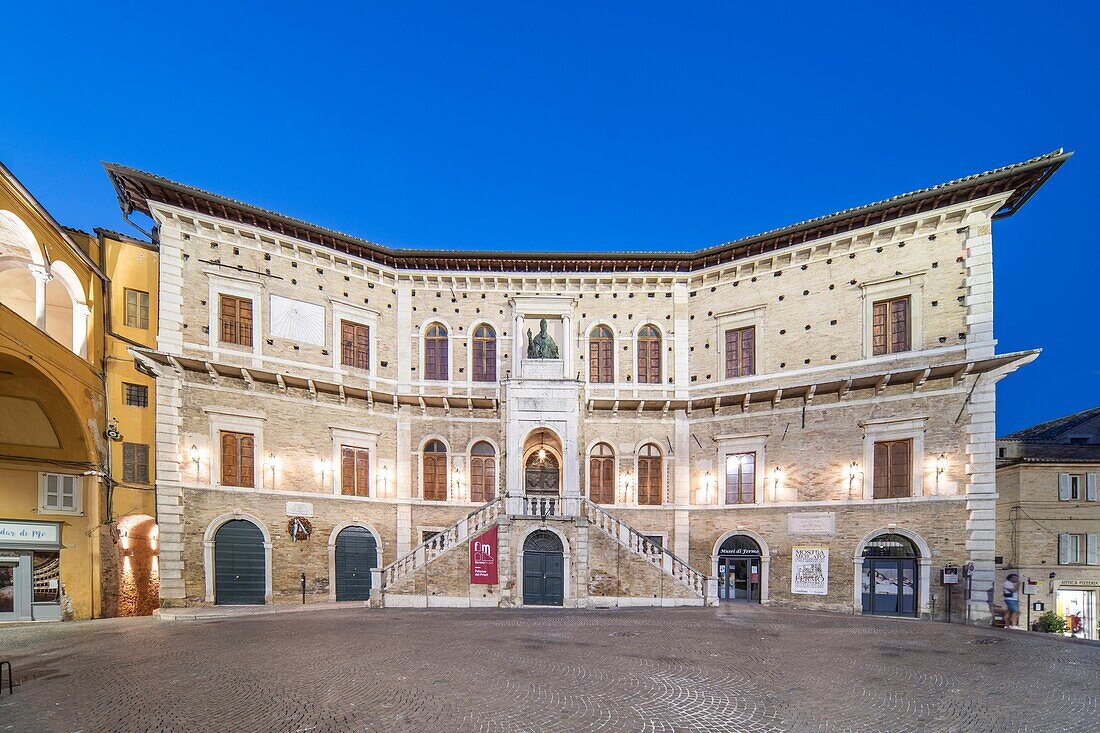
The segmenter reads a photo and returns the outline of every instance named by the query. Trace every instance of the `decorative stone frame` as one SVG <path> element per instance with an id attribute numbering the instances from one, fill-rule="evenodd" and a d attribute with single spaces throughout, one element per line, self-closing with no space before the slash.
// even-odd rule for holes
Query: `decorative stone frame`
<path id="1" fill-rule="evenodd" d="M 252 515 L 237 511 L 220 515 L 211 521 L 204 533 L 203 542 L 204 555 L 205 603 L 216 603 L 215 586 L 215 537 L 218 530 L 226 523 L 233 520 L 243 520 L 251 522 L 261 531 L 263 539 L 265 570 L 265 605 L 273 605 L 272 578 L 272 559 L 271 555 L 272 543 L 271 535 L 263 522 Z"/>
<path id="2" fill-rule="evenodd" d="M 253 356 L 254 366 L 258 366 L 262 356 L 262 344 L 265 331 L 263 327 L 266 310 L 263 301 L 264 283 L 257 278 L 247 277 L 244 273 L 238 275 L 204 269 L 203 273 L 208 277 L 208 346 L 217 361 L 219 352 Z M 227 344 L 220 341 L 220 298 L 224 295 L 250 299 L 252 303 L 252 348 L 244 347 L 237 344 Z"/>
<path id="3" fill-rule="evenodd" d="M 762 536 L 755 532 L 742 527 L 738 527 L 719 536 L 712 549 L 711 560 L 712 578 L 718 578 L 719 549 L 726 540 L 734 536 L 745 536 L 757 543 L 761 551 L 761 558 L 760 601 L 761 605 L 767 605 L 769 601 L 770 549 L 768 544 Z"/>
<path id="4" fill-rule="evenodd" d="M 419 354 L 417 359 L 419 372 L 415 381 L 430 384 L 447 384 L 454 381 L 454 346 L 456 342 L 455 330 L 444 318 L 433 317 L 423 321 L 417 329 L 417 338 Z M 440 324 L 447 332 L 447 379 L 443 380 L 437 379 L 427 379 L 426 374 L 426 332 L 433 324 Z"/>
<path id="5" fill-rule="evenodd" d="M 909 310 L 910 346 L 908 353 L 923 350 L 922 300 L 924 271 L 867 282 L 860 284 L 863 303 L 862 313 L 863 355 L 865 359 L 888 359 L 897 357 L 900 353 L 890 353 L 877 356 L 873 355 L 873 310 L 875 302 L 908 296 L 910 300 Z"/>
<path id="6" fill-rule="evenodd" d="M 859 426 L 864 430 L 862 475 L 863 481 L 863 500 L 873 500 L 874 476 L 874 444 L 881 441 L 908 440 L 912 442 L 910 474 L 911 497 L 924 496 L 923 484 L 925 459 L 924 452 L 924 440 L 925 426 L 928 416 L 911 416 L 860 421 Z M 877 501 L 890 501 L 890 499 L 880 499 Z"/>
<path id="7" fill-rule="evenodd" d="M 331 468 L 332 477 L 330 489 L 333 495 L 351 500 L 380 497 L 378 467 L 377 447 L 380 431 L 331 425 L 329 429 L 332 437 Z M 343 495 L 341 481 L 341 449 L 345 446 L 368 450 L 368 497 L 359 497 Z"/>
<path id="8" fill-rule="evenodd" d="M 375 569 L 382 568 L 383 545 L 379 534 L 371 525 L 358 518 L 342 522 L 334 527 L 329 536 L 328 545 L 329 602 L 336 602 L 336 572 L 335 568 L 336 542 L 339 535 L 342 531 L 350 527 L 359 527 L 368 531 L 374 538 L 376 542 L 376 562 Z M 374 589 L 372 586 L 372 594 Z"/>
<path id="9" fill-rule="evenodd" d="M 584 333 L 580 340 L 580 347 L 584 362 L 584 366 L 582 370 L 583 382 L 591 388 L 596 389 L 613 389 L 620 385 L 620 374 L 619 370 L 621 341 L 618 331 L 612 323 L 606 320 L 596 320 L 588 324 Z M 593 331 L 599 326 L 604 326 L 610 330 L 612 335 L 612 380 L 608 382 L 591 382 L 591 368 L 589 363 L 590 355 L 590 344 Z"/>
<path id="10" fill-rule="evenodd" d="M 715 482 L 717 494 L 715 503 L 720 506 L 757 506 L 768 502 L 765 489 L 766 467 L 766 443 L 769 433 L 743 434 L 720 435 L 715 438 L 718 445 L 718 465 L 716 469 L 718 475 Z M 726 464 L 728 455 L 756 453 L 756 460 L 754 474 L 754 500 L 752 504 L 726 504 Z"/>
<path id="11" fill-rule="evenodd" d="M 660 323 L 652 320 L 640 322 L 631 333 L 631 376 L 633 389 L 663 389 L 668 387 L 667 380 L 669 369 L 669 361 L 668 348 L 670 344 L 668 335 Z M 657 383 L 640 383 L 638 367 L 638 347 L 640 330 L 648 326 L 653 326 L 659 332 L 661 341 L 659 351 L 660 361 L 659 378 Z M 616 339 L 616 354 L 618 350 L 618 339 Z"/>
<path id="12" fill-rule="evenodd" d="M 466 355 L 465 363 L 466 373 L 465 382 L 469 383 L 472 388 L 485 387 L 496 387 L 502 381 L 501 376 L 502 367 L 501 340 L 500 330 L 497 325 L 486 319 L 480 319 L 473 322 L 465 335 Z M 489 381 L 474 381 L 473 354 L 476 330 L 482 326 L 487 326 L 493 330 L 495 346 L 494 352 L 495 358 L 494 371 L 496 379 Z"/>
<path id="13" fill-rule="evenodd" d="M 720 376 L 720 382 L 757 378 L 762 372 L 761 340 L 764 334 L 765 314 L 765 305 L 756 306 L 718 313 L 715 316 L 717 330 L 716 334 L 717 372 Z M 726 330 L 754 327 L 753 352 L 753 375 L 729 378 L 726 374 Z"/>
<path id="14" fill-rule="evenodd" d="M 275 489 L 277 480 L 268 485 L 267 470 L 264 466 L 264 426 L 266 418 L 263 413 L 216 406 L 203 406 L 203 412 L 208 416 L 209 430 L 208 438 L 209 482 L 211 486 L 221 486 L 221 444 L 220 435 L 222 431 L 252 434 L 254 439 L 254 450 L 253 465 L 255 486 L 238 488 L 255 489 L 264 488 Z"/>
<path id="15" fill-rule="evenodd" d="M 516 595 L 516 605 L 523 606 L 524 590 L 523 586 L 524 580 L 523 565 L 525 540 L 535 532 L 543 530 L 551 532 L 557 536 L 562 543 L 563 551 L 563 608 L 578 607 L 573 591 L 573 577 L 575 572 L 572 561 L 572 554 L 568 537 L 560 530 L 548 523 L 531 525 L 518 535 L 515 554 L 517 559 L 514 567 Z"/>
<path id="16" fill-rule="evenodd" d="M 373 377 L 378 374 L 378 357 L 377 340 L 379 311 L 331 299 L 332 366 L 334 370 L 355 376 Z M 347 321 L 368 327 L 368 368 L 365 370 L 342 364 L 342 351 L 341 330 L 343 321 Z"/>
<path id="17" fill-rule="evenodd" d="M 863 553 L 868 543 L 882 534 L 897 534 L 905 537 L 914 543 L 920 556 L 918 560 L 919 576 L 918 603 L 918 616 L 923 617 L 931 613 L 930 604 L 930 596 L 932 557 L 931 549 L 925 540 L 916 532 L 894 525 L 877 529 L 865 535 L 856 546 L 853 557 L 854 573 L 854 612 L 858 615 L 862 614 L 861 579 L 864 558 Z"/>

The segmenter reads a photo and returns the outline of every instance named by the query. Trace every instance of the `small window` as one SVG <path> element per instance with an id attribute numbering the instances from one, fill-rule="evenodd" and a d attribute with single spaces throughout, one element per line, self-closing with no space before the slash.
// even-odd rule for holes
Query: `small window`
<path id="1" fill-rule="evenodd" d="M 253 346 L 253 312 L 252 303 L 250 299 L 224 295 L 220 295 L 220 342 L 234 344 L 249 347 Z"/>
<path id="2" fill-rule="evenodd" d="M 341 494 L 349 496 L 369 497 L 369 453 L 368 449 L 346 446 L 341 446 Z"/>
<path id="3" fill-rule="evenodd" d="M 910 297 L 906 296 L 888 300 L 878 301 L 873 304 L 873 329 L 872 333 L 873 356 L 905 352 L 911 350 L 910 325 Z"/>
<path id="4" fill-rule="evenodd" d="M 125 298 L 125 326 L 147 330 L 149 326 L 149 293 L 142 291 L 126 288 L 124 292 Z"/>
<path id="5" fill-rule="evenodd" d="M 1086 445 L 1090 444 L 1090 436 L 1070 436 L 1068 440 L 1069 444 L 1074 445 Z"/>
<path id="6" fill-rule="evenodd" d="M 123 383 L 123 396 L 124 404 L 137 407 L 144 408 L 148 407 L 148 386 L 127 383 Z"/>
<path id="7" fill-rule="evenodd" d="M 369 326 L 346 321 L 341 321 L 341 361 L 342 365 L 369 371 L 370 366 L 369 355 Z"/>
<path id="8" fill-rule="evenodd" d="M 589 341 L 589 381 L 593 383 L 614 383 L 613 362 L 614 337 L 610 328 L 604 325 L 598 325 L 591 331 Z"/>
<path id="9" fill-rule="evenodd" d="M 148 444 L 123 443 L 123 481 L 144 484 L 149 483 L 149 448 Z"/>
<path id="10" fill-rule="evenodd" d="M 726 459 L 726 473 L 725 504 L 750 504 L 755 502 L 755 477 L 756 453 L 741 453 L 739 454 L 727 454 Z"/>
<path id="11" fill-rule="evenodd" d="M 725 377 L 730 378 L 752 376 L 755 372 L 754 365 L 755 361 L 755 327 L 751 326 L 746 328 L 730 329 L 725 332 Z"/>
<path id="12" fill-rule="evenodd" d="M 1058 536 L 1059 565 L 1098 565 L 1097 548 L 1097 534 L 1091 533 L 1063 533 Z"/>
<path id="13" fill-rule="evenodd" d="M 1097 501 L 1097 482 L 1095 473 L 1077 474 L 1061 473 L 1058 477 L 1058 498 L 1062 501 Z"/>
<path id="14" fill-rule="evenodd" d="M 646 540 L 652 545 L 657 548 L 664 548 L 664 537 L 661 535 L 643 535 Z"/>
<path id="15" fill-rule="evenodd" d="M 40 493 L 40 511 L 44 513 L 62 513 L 75 514 L 81 511 L 81 498 L 82 477 L 77 475 L 49 473 L 42 473 L 40 477 L 41 488 Z"/>
<path id="16" fill-rule="evenodd" d="M 254 487 L 255 437 L 251 434 L 223 431 L 220 436 L 221 444 L 221 484 L 229 486 Z"/>
<path id="17" fill-rule="evenodd" d="M 878 499 L 911 497 L 911 440 L 879 441 L 874 444 L 873 467 L 873 498 Z"/>

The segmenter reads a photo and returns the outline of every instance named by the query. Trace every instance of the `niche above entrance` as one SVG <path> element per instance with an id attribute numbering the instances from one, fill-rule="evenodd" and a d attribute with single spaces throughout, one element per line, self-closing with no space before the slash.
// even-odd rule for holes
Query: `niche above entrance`
<path id="1" fill-rule="evenodd" d="M 522 379 L 557 380 L 570 378 L 566 366 L 572 363 L 571 315 L 574 308 L 574 298 L 561 296 L 524 296 L 511 299 L 514 321 L 515 345 L 513 351 L 513 374 Z"/>

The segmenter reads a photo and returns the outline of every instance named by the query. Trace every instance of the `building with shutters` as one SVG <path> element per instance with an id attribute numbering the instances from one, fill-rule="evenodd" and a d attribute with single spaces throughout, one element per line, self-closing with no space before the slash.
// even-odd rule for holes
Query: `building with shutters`
<path id="1" fill-rule="evenodd" d="M 1053 610 L 1064 617 L 1081 638 L 1098 639 L 1098 596 L 1100 592 L 1100 560 L 1097 553 L 1100 534 L 1100 504 L 1097 493 L 1097 476 L 1100 472 L 1100 408 L 1092 408 L 1007 435 L 997 441 L 998 460 L 997 477 L 997 560 L 999 581 L 1012 572 L 1039 585 L 1029 602 L 1043 602 L 1045 610 Z"/>
<path id="2" fill-rule="evenodd" d="M 993 336 L 993 223 L 1016 212 L 1069 156 L 1059 152 L 750 237 L 691 252 L 559 253 L 396 250 L 121 165 L 105 165 L 124 212 L 152 216 L 160 265 L 156 347 L 130 347 L 143 370 L 156 376 L 156 475 L 162 605 L 299 602 L 304 574 L 307 600 L 348 599 L 387 605 L 669 605 L 743 601 L 860 613 L 944 617 L 940 565 L 974 563 L 972 619 L 988 617 L 995 576 L 995 384 L 1038 352 L 997 353 Z"/>

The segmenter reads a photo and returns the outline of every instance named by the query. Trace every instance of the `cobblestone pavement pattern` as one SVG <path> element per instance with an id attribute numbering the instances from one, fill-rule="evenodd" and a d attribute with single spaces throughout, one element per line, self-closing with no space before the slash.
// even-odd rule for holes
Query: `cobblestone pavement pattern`
<path id="1" fill-rule="evenodd" d="M 0 629 L 0 656 L 12 659 L 18 685 L 14 696 L 0 695 L 0 731 L 57 732 L 142 731 L 662 731 L 1092 731 L 1100 729 L 1100 646 L 996 630 L 725 605 L 718 609 L 458 611 L 339 609 L 333 611 L 186 623 L 131 619 Z"/>

